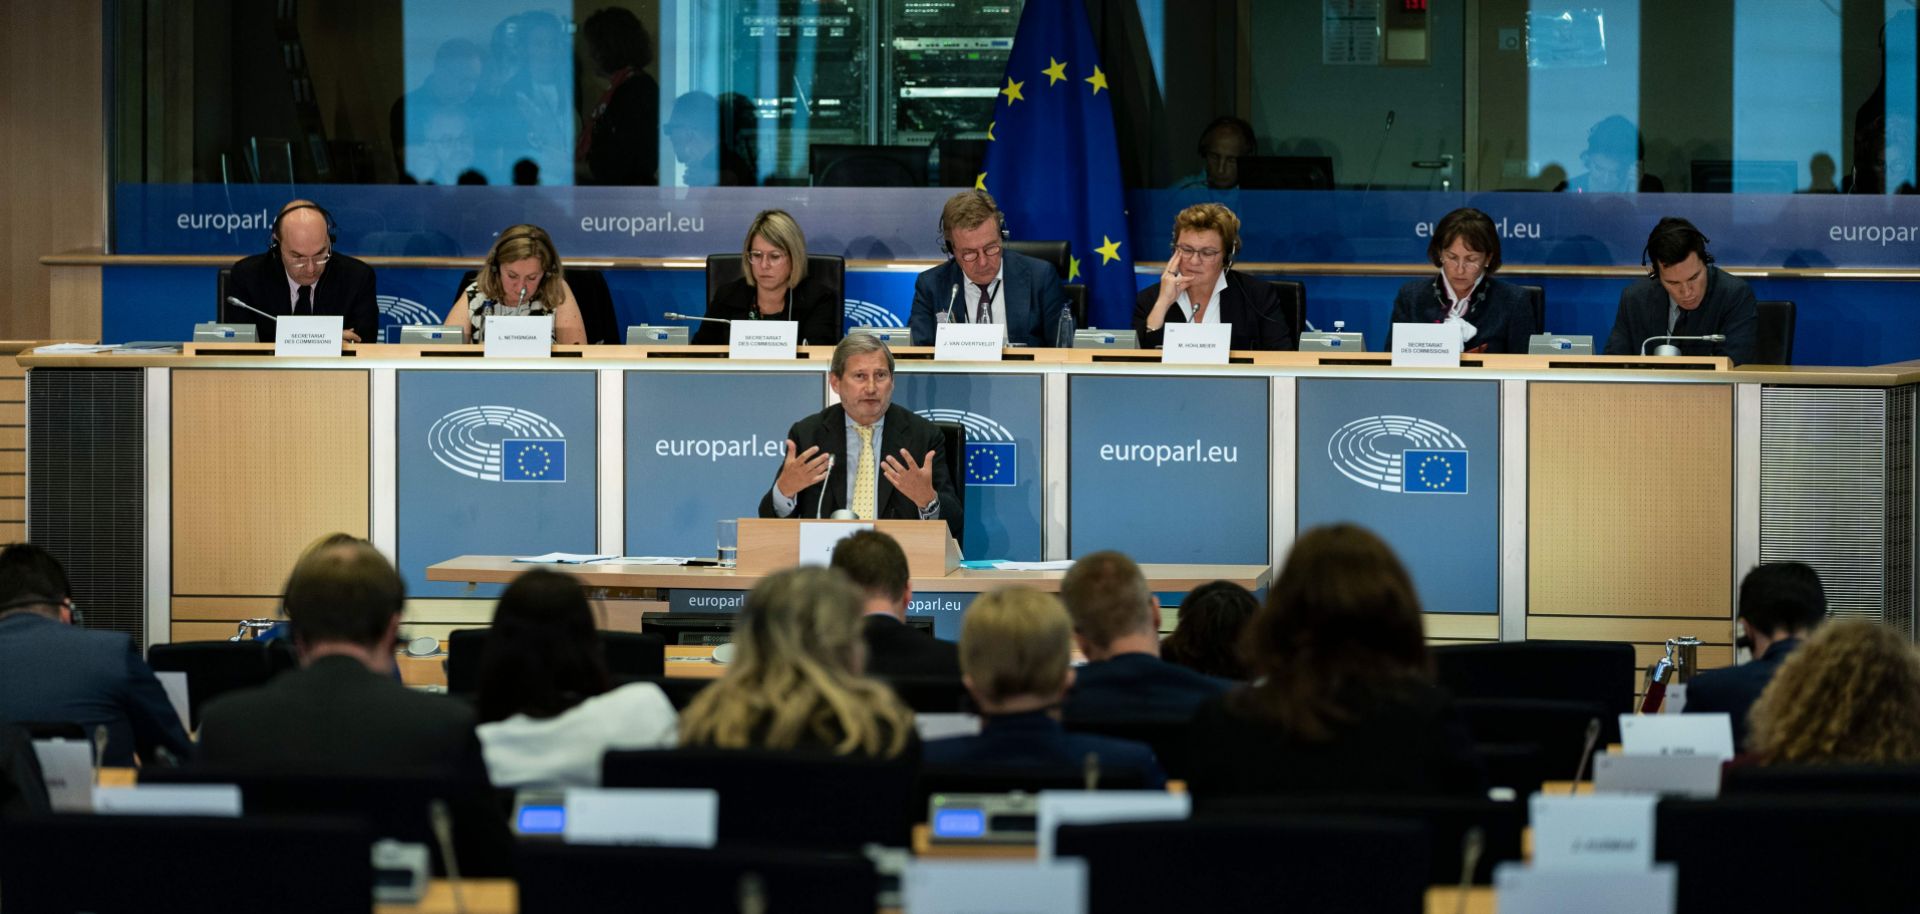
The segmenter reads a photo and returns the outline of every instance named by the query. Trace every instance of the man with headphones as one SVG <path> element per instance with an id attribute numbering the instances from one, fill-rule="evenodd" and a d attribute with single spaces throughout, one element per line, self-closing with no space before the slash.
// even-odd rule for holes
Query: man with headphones
<path id="1" fill-rule="evenodd" d="M 189 758 L 193 746 L 156 675 L 130 644 L 129 636 L 120 632 L 86 629 L 77 625 L 68 579 L 59 561 L 39 546 L 19 542 L 0 549 L 0 722 L 53 722 L 78 724 L 91 736 L 99 726 L 108 731 L 103 764 L 122 767 L 134 765 L 136 755 L 142 764 L 153 765 Z"/>
<path id="2" fill-rule="evenodd" d="M 1230 115 L 1223 115 L 1210 122 L 1203 131 L 1197 150 L 1204 166 L 1202 170 L 1178 180 L 1171 188 L 1177 190 L 1224 191 L 1238 189 L 1240 181 L 1238 167 L 1241 159 L 1256 154 L 1257 144 L 1252 126 L 1246 120 Z"/>
<path id="3" fill-rule="evenodd" d="M 260 341 L 274 341 L 276 321 L 269 318 L 287 315 L 341 315 L 344 342 L 378 342 L 378 312 L 375 300 L 374 270 L 362 261 L 334 250 L 338 229 L 328 211 L 313 202 L 298 198 L 284 205 L 273 224 L 267 251 L 241 259 L 232 267 L 225 293 L 253 310 L 222 301 L 223 321 L 255 324 Z"/>
<path id="4" fill-rule="evenodd" d="M 940 247 L 951 259 L 918 275 L 909 320 L 912 345 L 933 346 L 938 323 L 997 323 L 1005 326 L 1007 345 L 1033 347 L 1071 345 L 1071 340 L 1055 340 L 1060 313 L 1067 305 L 1067 296 L 1055 268 L 1047 262 L 1006 249 L 1005 217 L 988 193 L 972 189 L 952 196 L 943 207 L 939 223 Z"/>
<path id="5" fill-rule="evenodd" d="M 1725 355 L 1736 365 L 1752 361 L 1756 351 L 1757 307 L 1754 293 L 1744 280 L 1718 269 L 1706 247 L 1708 239 L 1686 218 L 1664 217 L 1651 232 L 1642 257 L 1651 264 L 1648 277 L 1632 284 L 1621 295 L 1615 322 L 1604 353 L 1611 355 L 1640 355 L 1643 344 L 1653 337 L 1724 335 L 1724 342 L 1674 341 L 1683 354 L 1695 356 Z"/>

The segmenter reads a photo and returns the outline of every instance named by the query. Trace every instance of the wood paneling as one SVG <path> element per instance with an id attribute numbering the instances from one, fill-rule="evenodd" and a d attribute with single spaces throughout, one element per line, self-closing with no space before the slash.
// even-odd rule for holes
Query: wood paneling
<path id="1" fill-rule="evenodd" d="M 105 236 L 103 42 L 105 3 L 6 3 L 6 28 L 0 30 L 0 47 L 5 59 L 0 74 L 0 161 L 5 161 L 0 210 L 0 267 L 10 279 L 0 286 L 0 338 L 47 338 L 54 323 L 49 272 L 37 262 L 41 254 L 102 246 Z M 97 307 L 91 319 L 98 324 Z"/>
<path id="2" fill-rule="evenodd" d="M 1437 639 L 1479 641 L 1498 640 L 1498 617 L 1491 614 L 1459 614 L 1425 613 L 1422 618 L 1429 643 L 1434 643 Z"/>
<path id="3" fill-rule="evenodd" d="M 300 550 L 318 537 L 337 531 L 365 537 L 369 528 L 368 374 L 360 370 L 189 370 L 173 372 L 173 562 L 175 595 L 261 596 L 278 594 Z"/>
<path id="4" fill-rule="evenodd" d="M 186 622 L 174 621 L 170 627 L 170 638 L 171 642 L 229 640 L 236 633 L 236 625 L 232 622 L 216 622 L 194 621 Z"/>

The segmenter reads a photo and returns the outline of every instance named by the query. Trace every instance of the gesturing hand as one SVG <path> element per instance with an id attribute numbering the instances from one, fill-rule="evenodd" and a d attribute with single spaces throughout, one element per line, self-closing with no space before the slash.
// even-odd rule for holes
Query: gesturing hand
<path id="1" fill-rule="evenodd" d="M 804 489 L 825 480 L 829 474 L 832 454 L 822 452 L 818 446 L 812 446 L 796 456 L 796 444 L 790 439 L 785 442 L 785 457 L 775 485 L 779 492 L 788 499 L 794 498 Z"/>
<path id="2" fill-rule="evenodd" d="M 889 455 L 882 460 L 882 470 L 886 478 L 901 494 L 905 495 L 918 507 L 925 509 L 938 497 L 932 478 L 934 451 L 927 452 L 923 462 L 915 462 L 910 452 L 903 448 L 899 453 L 899 458 Z"/>

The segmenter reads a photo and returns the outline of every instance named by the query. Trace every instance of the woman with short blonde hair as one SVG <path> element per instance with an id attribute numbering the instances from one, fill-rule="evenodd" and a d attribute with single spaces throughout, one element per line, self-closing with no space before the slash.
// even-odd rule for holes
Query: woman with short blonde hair
<path id="1" fill-rule="evenodd" d="M 840 340 L 840 289 L 829 286 L 825 278 L 809 275 L 805 234 L 791 214 L 778 209 L 759 212 L 748 228 L 742 248 L 742 281 L 722 283 L 708 304 L 706 316 L 730 321 L 777 320 L 798 322 L 799 342 L 804 345 L 833 345 Z M 730 326 L 725 323 L 703 322 L 692 341 L 698 345 L 725 345 L 729 340 Z"/>
<path id="2" fill-rule="evenodd" d="M 560 258 L 547 231 L 537 226 L 523 223 L 502 231 L 474 279 L 451 306 L 445 324 L 463 328 L 470 342 L 484 341 L 486 320 L 493 316 L 553 316 L 553 341 L 562 344 L 587 344 L 583 317 L 570 287 L 566 283 Z"/>
<path id="3" fill-rule="evenodd" d="M 775 573 L 750 590 L 734 626 L 735 655 L 725 676 L 700 692 L 680 716 L 682 745 L 739 748 L 823 750 L 840 755 L 895 758 L 917 743 L 912 713 L 886 686 L 860 676 L 864 661 L 861 594 L 839 571 L 818 567 L 802 567 Z"/>
<path id="4" fill-rule="evenodd" d="M 1750 711 L 1750 753 L 1767 764 L 1909 764 L 1920 762 L 1920 653 L 1891 629 L 1863 620 L 1830 621 L 1816 630 L 1782 664 Z"/>

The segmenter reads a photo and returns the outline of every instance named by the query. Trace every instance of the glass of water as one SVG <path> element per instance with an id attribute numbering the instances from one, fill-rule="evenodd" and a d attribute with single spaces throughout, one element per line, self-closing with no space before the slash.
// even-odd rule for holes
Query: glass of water
<path id="1" fill-rule="evenodd" d="M 734 519 L 724 519 L 717 522 L 717 557 L 720 567 L 736 567 L 738 548 L 738 521 Z"/>

